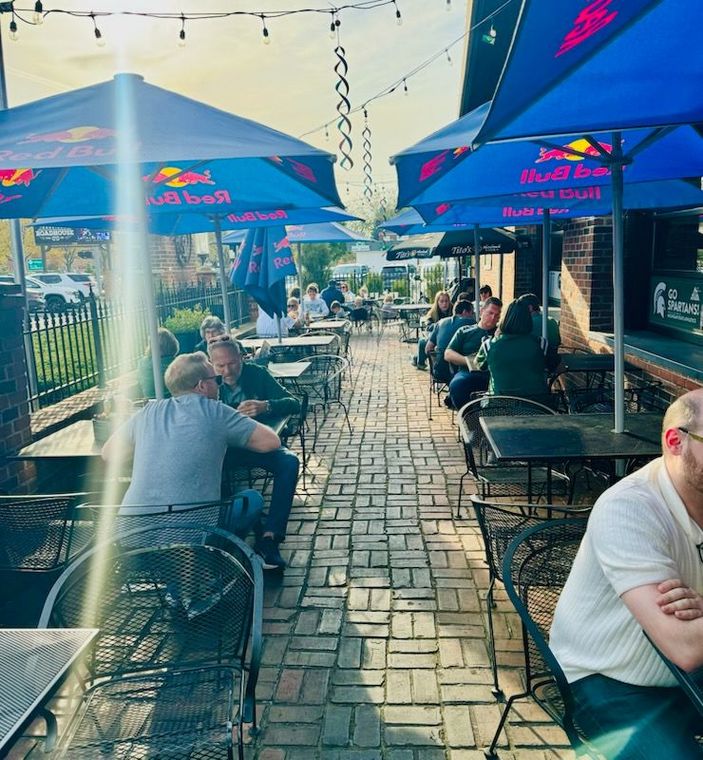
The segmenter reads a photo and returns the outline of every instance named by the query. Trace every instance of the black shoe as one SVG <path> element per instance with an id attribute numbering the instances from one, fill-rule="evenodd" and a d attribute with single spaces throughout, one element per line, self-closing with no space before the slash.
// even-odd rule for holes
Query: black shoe
<path id="1" fill-rule="evenodd" d="M 455 410 L 455 407 L 449 395 L 446 395 L 443 400 L 444 405 L 449 409 L 451 410 Z"/>
<path id="2" fill-rule="evenodd" d="M 255 544 L 255 552 L 263 559 L 263 568 L 266 570 L 282 570 L 287 566 L 279 551 L 277 542 L 272 537 L 263 537 Z"/>
<path id="3" fill-rule="evenodd" d="M 424 363 L 416 363 L 415 365 L 418 370 L 428 371 L 427 370 L 427 365 Z"/>
<path id="4" fill-rule="evenodd" d="M 411 358 L 411 362 L 413 366 L 417 367 L 417 358 L 416 356 L 412 356 Z"/>

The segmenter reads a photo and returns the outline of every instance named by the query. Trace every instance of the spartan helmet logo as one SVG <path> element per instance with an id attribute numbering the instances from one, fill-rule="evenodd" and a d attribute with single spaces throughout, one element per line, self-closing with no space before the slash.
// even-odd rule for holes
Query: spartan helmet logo
<path id="1" fill-rule="evenodd" d="M 654 313 L 662 318 L 665 318 L 665 299 L 664 294 L 666 290 L 666 283 L 660 281 L 654 289 L 653 300 L 653 309 Z"/>

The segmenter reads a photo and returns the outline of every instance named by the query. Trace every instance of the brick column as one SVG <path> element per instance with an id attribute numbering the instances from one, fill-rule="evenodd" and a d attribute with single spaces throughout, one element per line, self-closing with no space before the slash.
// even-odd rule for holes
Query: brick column
<path id="1" fill-rule="evenodd" d="M 34 466 L 29 463 L 20 463 L 9 461 L 5 457 L 15 453 L 31 442 L 29 407 L 27 396 L 27 375 L 22 334 L 23 322 L 23 303 L 17 287 L 3 287 L 0 291 L 0 492 L 7 493 L 29 492 L 35 476 Z"/>
<path id="2" fill-rule="evenodd" d="M 578 219 L 569 223 L 564 230 L 561 276 L 562 299 L 561 304 L 561 336 L 564 343 L 571 346 L 588 346 L 588 331 L 611 331 L 613 322 L 612 247 L 612 231 L 610 217 Z"/>

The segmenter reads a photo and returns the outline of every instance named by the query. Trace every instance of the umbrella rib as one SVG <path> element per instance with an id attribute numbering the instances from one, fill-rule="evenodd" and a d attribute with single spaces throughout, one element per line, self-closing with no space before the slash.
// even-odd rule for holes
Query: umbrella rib
<path id="1" fill-rule="evenodd" d="M 42 210 L 47 202 L 53 197 L 57 188 L 67 173 L 68 168 L 61 168 L 49 191 L 44 198 L 34 218 L 36 219 L 42 217 Z"/>

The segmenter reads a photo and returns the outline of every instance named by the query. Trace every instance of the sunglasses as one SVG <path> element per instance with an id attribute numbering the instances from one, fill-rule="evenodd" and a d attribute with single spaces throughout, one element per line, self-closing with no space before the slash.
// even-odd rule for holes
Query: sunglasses
<path id="1" fill-rule="evenodd" d="M 211 376 L 207 376 L 202 380 L 205 381 L 210 380 L 214 380 L 217 386 L 221 386 L 223 382 L 223 378 L 222 375 L 213 375 Z"/>
<path id="2" fill-rule="evenodd" d="M 222 335 L 216 336 L 209 339 L 207 343 L 208 346 L 215 344 L 219 342 L 227 342 L 233 340 L 230 336 L 226 334 Z"/>
<path id="3" fill-rule="evenodd" d="M 701 435 L 691 432 L 688 428 L 679 426 L 677 429 L 687 435 L 694 440 L 699 442 L 703 442 L 703 435 Z M 702 559 L 703 562 L 703 556 Z"/>

